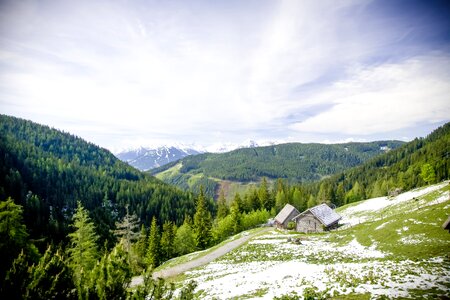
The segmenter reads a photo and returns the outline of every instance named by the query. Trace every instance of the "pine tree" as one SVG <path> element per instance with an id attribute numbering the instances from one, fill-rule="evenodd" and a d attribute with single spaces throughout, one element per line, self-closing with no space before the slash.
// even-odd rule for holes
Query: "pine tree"
<path id="1" fill-rule="evenodd" d="M 174 250 L 175 228 L 173 223 L 169 221 L 166 221 L 163 225 L 163 231 L 161 237 L 161 255 L 162 261 L 165 261 L 173 257 L 174 251 Z"/>
<path id="2" fill-rule="evenodd" d="M 200 249 L 204 249 L 210 244 L 211 240 L 211 235 L 212 221 L 210 212 L 207 209 L 205 196 L 203 191 L 203 187 L 200 187 L 200 193 L 197 200 L 196 212 L 194 216 L 194 224 L 193 229 L 195 237 L 196 242 L 196 246 Z"/>
<path id="3" fill-rule="evenodd" d="M 263 178 L 260 187 L 258 191 L 258 195 L 261 205 L 261 207 L 267 209 L 265 210 L 269 211 L 273 208 L 274 204 L 271 198 L 271 196 L 268 187 L 267 179 L 264 176 Z"/>
<path id="4" fill-rule="evenodd" d="M 148 242 L 147 255 L 146 253 L 147 264 L 150 266 L 154 268 L 158 266 L 160 262 L 160 237 L 159 230 L 156 219 L 157 218 L 153 217 L 151 224 Z"/>
<path id="5" fill-rule="evenodd" d="M 218 207 L 217 214 L 217 218 L 220 219 L 224 218 L 225 217 L 229 214 L 229 209 L 227 204 L 226 201 L 223 188 L 221 188 L 219 196 L 217 203 Z"/>
<path id="6" fill-rule="evenodd" d="M 241 222 L 242 224 L 242 220 L 241 203 L 241 199 L 238 192 L 236 194 L 232 203 L 231 204 L 230 209 L 230 213 L 233 225 L 233 233 L 235 234 L 241 231 L 242 227 Z"/>
<path id="7" fill-rule="evenodd" d="M 98 253 L 96 241 L 99 239 L 95 231 L 94 225 L 90 219 L 87 210 L 86 211 L 79 201 L 78 206 L 73 217 L 73 227 L 76 228 L 74 232 L 69 234 L 70 244 L 68 251 L 69 257 L 69 265 L 73 272 L 74 281 L 77 288 L 80 299 L 88 298 L 89 292 L 85 287 L 88 287 L 89 273 L 95 265 L 98 257 Z"/>

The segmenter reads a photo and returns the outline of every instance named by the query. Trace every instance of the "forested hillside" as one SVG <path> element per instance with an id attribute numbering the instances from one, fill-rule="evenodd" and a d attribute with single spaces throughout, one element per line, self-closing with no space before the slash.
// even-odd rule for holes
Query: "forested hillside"
<path id="1" fill-rule="evenodd" d="M 242 149 L 220 154 L 207 153 L 194 156 L 189 156 L 180 160 L 152 170 L 151 172 L 167 183 L 174 184 L 184 189 L 197 189 L 199 185 L 205 186 L 208 194 L 213 196 L 219 180 L 227 180 L 241 182 L 259 181 L 263 176 L 269 179 L 285 178 L 291 183 L 306 182 L 311 182 L 361 164 L 369 159 L 392 149 L 398 148 L 404 142 L 394 141 L 381 141 L 368 143 L 324 144 L 307 144 L 295 143 Z"/>
<path id="2" fill-rule="evenodd" d="M 395 190 L 407 190 L 427 184 L 438 182 L 449 178 L 450 170 L 450 122 L 434 131 L 425 138 L 417 138 L 397 149 L 376 157 L 359 166 L 343 172 L 330 178 L 314 184 L 312 189 L 318 194 L 322 194 L 321 198 L 328 198 L 339 205 L 360 200 L 367 198 L 386 195 Z"/>
<path id="3" fill-rule="evenodd" d="M 33 239 L 42 239 L 43 244 L 50 239 L 56 241 L 62 240 L 68 233 L 68 226 L 78 201 L 89 211 L 102 241 L 114 242 L 111 230 L 115 222 L 125 216 L 125 207 L 129 206 L 129 212 L 137 215 L 143 223 L 148 226 L 155 215 L 160 223 L 170 220 L 178 224 L 182 223 L 185 215 L 193 215 L 195 208 L 194 200 L 191 194 L 170 186 L 121 162 L 108 151 L 86 142 L 78 137 L 44 126 L 17 118 L 0 115 L 0 200 L 6 200 L 9 196 L 18 204 L 23 205 L 25 223 Z"/>

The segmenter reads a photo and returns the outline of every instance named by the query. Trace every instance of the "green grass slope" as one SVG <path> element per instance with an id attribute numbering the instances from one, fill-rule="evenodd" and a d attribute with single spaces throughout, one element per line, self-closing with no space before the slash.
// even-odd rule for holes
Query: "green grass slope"
<path id="1" fill-rule="evenodd" d="M 246 244 L 211 263 L 188 272 L 175 280 L 178 287 L 191 279 L 200 283 L 196 290 L 198 299 L 240 299 L 253 298 L 270 299 L 287 295 L 295 299 L 307 298 L 312 299 L 438 299 L 448 295 L 450 290 L 450 233 L 441 227 L 450 214 L 450 183 L 446 181 L 439 184 L 416 189 L 392 198 L 383 197 L 366 200 L 341 207 L 338 211 L 343 217 L 342 225 L 339 230 L 321 234 L 302 234 L 275 230 L 251 240 Z M 300 244 L 289 242 L 287 238 L 297 238 L 301 240 Z"/>

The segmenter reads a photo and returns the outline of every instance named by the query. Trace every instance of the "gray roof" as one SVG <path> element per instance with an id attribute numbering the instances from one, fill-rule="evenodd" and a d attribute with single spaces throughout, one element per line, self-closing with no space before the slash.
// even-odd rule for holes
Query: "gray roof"
<path id="1" fill-rule="evenodd" d="M 323 225 L 328 226 L 340 220 L 341 216 L 338 214 L 327 205 L 325 204 L 321 204 L 319 205 L 311 208 L 307 210 L 292 219 L 295 219 L 304 214 L 308 212 L 308 211 L 312 213 Z"/>
<path id="2" fill-rule="evenodd" d="M 299 214 L 299 212 L 296 208 L 289 204 L 286 204 L 283 209 L 279 212 L 275 218 L 275 221 L 279 222 L 280 224 L 285 222 L 286 220 L 292 212 L 296 212 L 294 213 Z"/>
<path id="3" fill-rule="evenodd" d="M 442 228 L 450 230 L 450 215 L 447 220 L 446 220 L 442 226 Z"/>

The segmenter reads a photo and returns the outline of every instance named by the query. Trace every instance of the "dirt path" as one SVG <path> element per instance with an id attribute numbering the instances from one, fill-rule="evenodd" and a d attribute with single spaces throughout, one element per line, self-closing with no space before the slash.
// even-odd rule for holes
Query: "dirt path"
<path id="1" fill-rule="evenodd" d="M 178 275 L 187 271 L 194 268 L 204 265 L 222 256 L 236 248 L 240 246 L 247 241 L 255 236 L 273 229 L 272 227 L 268 227 L 253 234 L 245 235 L 220 247 L 213 251 L 199 258 L 186 262 L 182 264 L 159 271 L 153 273 L 153 278 L 166 278 Z M 142 276 L 137 276 L 132 279 L 131 286 L 135 286 L 141 284 L 143 280 Z"/>

